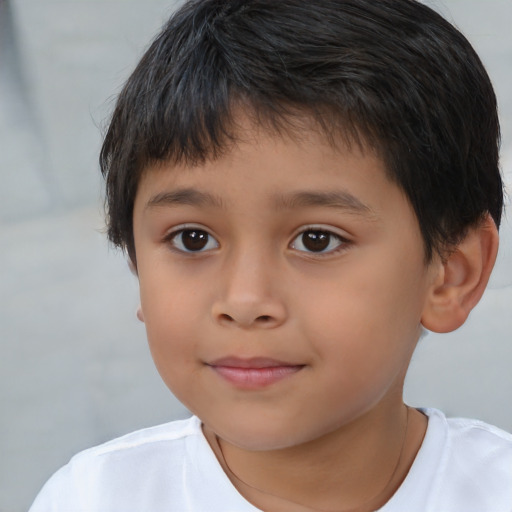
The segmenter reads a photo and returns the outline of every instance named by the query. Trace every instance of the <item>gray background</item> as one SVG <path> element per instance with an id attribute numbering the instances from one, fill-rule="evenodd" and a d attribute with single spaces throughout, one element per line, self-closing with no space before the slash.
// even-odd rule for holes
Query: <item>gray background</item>
<path id="1" fill-rule="evenodd" d="M 101 186 L 97 165 L 101 129 L 115 95 L 155 31 L 173 10 L 173 2 L 156 0 L 4 0 L 0 5 L 0 262 L 2 273 L 0 284 L 0 512 L 18 512 L 26 509 L 45 480 L 77 451 L 137 428 L 182 417 L 187 414 L 160 382 L 150 358 L 142 325 L 136 321 L 137 285 L 122 256 L 108 247 L 103 232 Z M 407 381 L 407 398 L 411 404 L 443 408 L 448 414 L 478 417 L 512 431 L 511 389 L 512 332 L 512 226 L 504 219 L 500 257 L 490 288 L 466 325 L 453 334 L 442 336 L 429 335 L 419 345 Z M 479 51 L 496 86 L 501 108 L 503 131 L 503 171 L 512 182 L 512 2 L 508 0 L 447 0 L 433 4 L 450 20 L 455 21 Z"/>

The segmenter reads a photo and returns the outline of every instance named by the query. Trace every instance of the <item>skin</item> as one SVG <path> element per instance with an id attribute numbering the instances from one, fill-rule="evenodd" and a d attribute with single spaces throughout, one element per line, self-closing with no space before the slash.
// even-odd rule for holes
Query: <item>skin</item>
<path id="1" fill-rule="evenodd" d="M 146 169 L 139 186 L 133 214 L 137 271 L 140 283 L 141 311 L 154 361 L 166 385 L 202 421 L 205 434 L 234 485 L 251 502 L 264 510 L 343 510 L 360 506 L 367 511 L 383 505 L 403 480 L 422 442 L 427 419 L 415 409 L 407 413 L 401 396 L 405 374 L 420 333 L 422 316 L 443 267 L 438 260 L 425 264 L 423 243 L 415 213 L 401 190 L 387 178 L 383 162 L 373 153 L 357 148 L 333 147 L 312 129 L 297 137 L 279 136 L 246 124 L 240 142 L 221 158 L 193 167 L 166 163 Z M 245 385 L 228 380 L 214 363 L 224 357 L 269 358 L 285 366 L 286 376 L 264 385 Z M 201 229 L 207 243 L 201 251 L 186 252 L 181 229 Z M 301 234 L 307 231 L 331 233 L 326 251 L 309 251 Z M 291 197 L 306 193 L 316 193 L 316 201 L 291 201 Z M 325 202 L 326 194 L 336 193 L 336 204 Z M 213 195 L 214 202 L 189 191 Z"/>

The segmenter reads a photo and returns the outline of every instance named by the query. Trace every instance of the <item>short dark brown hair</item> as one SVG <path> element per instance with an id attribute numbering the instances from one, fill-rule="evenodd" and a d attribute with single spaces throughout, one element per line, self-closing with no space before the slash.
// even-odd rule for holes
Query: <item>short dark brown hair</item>
<path id="1" fill-rule="evenodd" d="M 193 163 L 220 156 L 236 138 L 232 120 L 241 105 L 261 123 L 278 130 L 292 126 L 294 117 L 305 114 L 314 118 L 330 139 L 361 140 L 383 158 L 390 178 L 403 189 L 415 211 L 424 240 L 426 259 L 461 240 L 468 229 L 489 213 L 499 226 L 503 202 L 503 189 L 498 165 L 499 131 L 496 100 L 490 80 L 478 56 L 464 36 L 432 9 L 414 0 L 189 0 L 174 14 L 146 52 L 120 94 L 101 150 L 100 163 L 105 178 L 109 239 L 126 250 L 135 262 L 132 215 L 140 175 L 149 164 L 164 160 Z"/>

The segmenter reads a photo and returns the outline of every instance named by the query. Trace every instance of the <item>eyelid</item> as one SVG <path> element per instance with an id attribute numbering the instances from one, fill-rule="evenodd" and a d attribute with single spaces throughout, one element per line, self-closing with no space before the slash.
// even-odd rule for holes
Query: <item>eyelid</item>
<path id="1" fill-rule="evenodd" d="M 189 251 L 178 248 L 172 244 L 173 239 L 181 232 L 191 230 L 203 231 L 216 242 L 216 250 L 220 245 L 220 244 L 216 237 L 212 234 L 210 230 L 204 226 L 200 224 L 192 223 L 185 223 L 175 226 L 174 226 L 165 233 L 162 239 L 162 242 L 170 245 L 172 250 L 180 254 L 193 255 L 200 255 L 209 252 L 214 249 L 201 250 L 197 251 Z"/>
<path id="2" fill-rule="evenodd" d="M 179 224 L 170 228 L 168 228 L 162 238 L 164 239 L 184 230 L 193 230 L 195 229 L 204 231 L 213 236 L 208 228 L 201 224 L 195 223 L 182 223 L 184 224 Z"/>
<path id="3" fill-rule="evenodd" d="M 306 251 L 298 250 L 297 251 L 310 257 L 326 257 L 334 255 L 340 252 L 345 251 L 352 242 L 348 235 L 345 232 L 333 227 L 320 224 L 303 225 L 297 230 L 295 232 L 289 245 L 294 250 L 293 243 L 299 236 L 308 231 L 319 231 L 327 233 L 333 236 L 339 240 L 340 244 L 335 248 L 325 252 Z"/>
<path id="4" fill-rule="evenodd" d="M 321 231 L 329 233 L 334 235 L 347 242 L 351 242 L 351 235 L 344 230 L 335 227 L 331 225 L 321 224 L 307 224 L 301 226 L 295 230 L 292 236 L 292 239 L 296 238 L 298 235 L 307 231 Z"/>

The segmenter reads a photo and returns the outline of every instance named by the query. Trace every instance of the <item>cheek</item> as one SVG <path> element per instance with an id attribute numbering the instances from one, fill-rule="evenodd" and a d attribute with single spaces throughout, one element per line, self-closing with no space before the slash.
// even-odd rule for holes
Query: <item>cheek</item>
<path id="1" fill-rule="evenodd" d="M 183 293 L 183 285 L 176 279 L 161 279 L 164 274 L 156 272 L 153 276 L 142 278 L 140 283 L 141 303 L 144 314 L 148 343 L 157 368 L 168 385 L 170 376 L 178 375 L 182 369 L 190 371 L 195 362 L 194 356 L 198 337 L 198 330 L 201 309 L 197 303 L 197 294 Z"/>
<path id="2" fill-rule="evenodd" d="M 170 300 L 165 302 L 150 301 L 151 305 L 150 313 L 145 320 L 148 344 L 155 366 L 163 381 L 170 391 L 187 407 L 191 410 L 194 401 L 190 402 L 191 397 L 200 396 L 201 389 L 198 388 L 200 381 L 197 377 L 199 366 L 197 356 L 197 345 L 199 337 L 194 327 L 198 324 L 184 314 L 187 306 L 183 301 L 175 300 Z"/>
<path id="3" fill-rule="evenodd" d="M 359 385 L 370 384 L 371 380 L 379 381 L 402 368 L 410 358 L 416 342 L 421 314 L 421 303 L 416 294 L 410 291 L 416 289 L 417 283 L 409 282 L 408 273 L 412 279 L 413 273 L 391 266 L 385 270 L 370 267 L 363 262 L 360 269 L 353 267 L 349 276 L 339 276 L 327 286 L 308 298 L 309 304 L 314 304 L 313 309 L 305 304 L 303 318 L 308 318 L 309 339 L 316 340 L 316 350 L 320 359 L 327 360 L 333 357 L 346 371 L 346 383 L 351 381 Z"/>
<path id="4" fill-rule="evenodd" d="M 154 328 L 165 327 L 170 328 L 177 327 L 187 318 L 190 324 L 199 313 L 198 302 L 204 294 L 204 289 L 199 281 L 192 278 L 187 270 L 180 267 L 171 266 L 164 257 L 149 259 L 139 270 L 139 282 L 141 303 L 148 328 Z"/>

